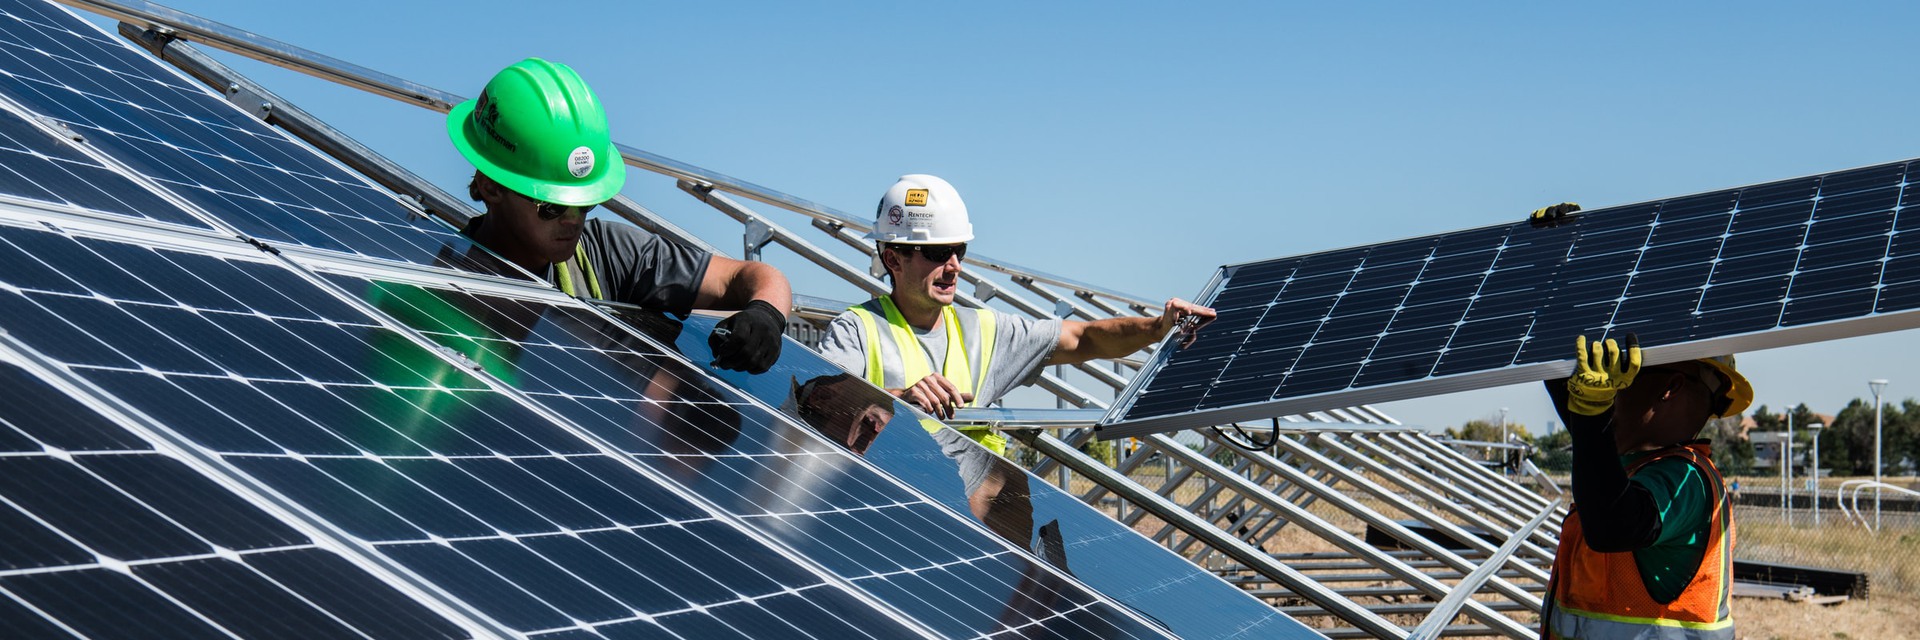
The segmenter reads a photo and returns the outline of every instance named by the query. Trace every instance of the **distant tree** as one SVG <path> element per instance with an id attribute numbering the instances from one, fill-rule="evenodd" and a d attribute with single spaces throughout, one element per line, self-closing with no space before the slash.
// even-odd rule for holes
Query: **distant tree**
<path id="1" fill-rule="evenodd" d="M 1712 459 L 1715 465 L 1721 472 L 1733 475 L 1746 474 L 1752 470 L 1755 455 L 1751 441 L 1740 433 L 1741 416 L 1735 416 L 1712 420 L 1702 429 L 1700 437 L 1712 441 L 1713 451 Z"/>
<path id="2" fill-rule="evenodd" d="M 1547 435 L 1537 439 L 1533 443 L 1536 448 L 1534 459 L 1539 467 L 1546 471 L 1570 472 L 1572 458 L 1571 447 L 1572 441 L 1570 432 L 1565 429 L 1559 429 Z"/>
<path id="3" fill-rule="evenodd" d="M 1881 432 L 1885 473 L 1912 474 L 1911 462 L 1920 460 L 1920 403 L 1910 398 L 1900 402 L 1887 402 L 1882 409 Z M 1822 458 L 1830 462 L 1836 458 L 1825 449 L 1836 439 L 1843 443 L 1849 453 L 1847 458 L 1854 475 L 1871 475 L 1873 470 L 1874 414 L 1870 399 L 1856 399 L 1834 419 L 1840 433 L 1822 434 Z"/>
<path id="4" fill-rule="evenodd" d="M 1497 442 L 1501 440 L 1502 429 L 1498 422 L 1497 414 L 1484 419 L 1471 420 L 1456 428 L 1450 427 L 1444 432 L 1450 437 L 1457 439 L 1490 442 Z M 1521 423 L 1509 421 L 1506 427 L 1508 432 L 1519 437 L 1523 440 L 1531 441 L 1531 437 L 1526 426 Z"/>
<path id="5" fill-rule="evenodd" d="M 1821 435 L 1822 463 L 1836 475 L 1868 475 L 1872 474 L 1873 434 L 1873 410 L 1870 401 L 1856 398 L 1834 416 L 1833 424 L 1828 426 Z"/>

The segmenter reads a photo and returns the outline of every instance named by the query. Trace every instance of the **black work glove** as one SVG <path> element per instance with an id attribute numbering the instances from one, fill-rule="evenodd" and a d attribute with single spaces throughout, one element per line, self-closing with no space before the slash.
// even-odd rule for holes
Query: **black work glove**
<path id="1" fill-rule="evenodd" d="M 712 365 L 723 369 L 745 371 L 756 374 L 769 370 L 779 357 L 786 320 L 784 314 L 769 303 L 755 299 L 748 306 L 718 323 L 709 337 L 708 344 L 714 355 Z"/>
<path id="2" fill-rule="evenodd" d="M 1565 202 L 1534 210 L 1530 215 L 1529 222 L 1536 227 L 1554 226 L 1566 221 L 1572 214 L 1580 211 L 1581 207 L 1576 203 Z"/>

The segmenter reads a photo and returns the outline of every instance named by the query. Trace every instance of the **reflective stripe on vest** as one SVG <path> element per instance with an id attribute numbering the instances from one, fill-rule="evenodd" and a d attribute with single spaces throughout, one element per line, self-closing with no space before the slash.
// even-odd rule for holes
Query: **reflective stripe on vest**
<path id="1" fill-rule="evenodd" d="M 1700 442 L 1659 450 L 1636 461 L 1626 469 L 1629 476 L 1652 461 L 1672 457 L 1684 458 L 1702 472 L 1711 501 L 1707 548 L 1691 581 L 1671 603 L 1658 603 L 1647 592 L 1632 552 L 1597 553 L 1586 546 L 1577 507 L 1564 521 L 1543 620 L 1548 628 L 1543 637 L 1589 640 L 1639 639 L 1699 639 L 1730 640 L 1735 637 L 1730 608 L 1731 565 L 1733 526 L 1721 476 L 1710 460 L 1710 447 Z"/>
<path id="2" fill-rule="evenodd" d="M 586 291 L 589 297 L 602 300 L 606 299 L 599 285 L 596 275 L 586 254 L 585 243 L 581 242 L 576 247 L 575 255 L 567 260 L 554 265 L 556 283 L 566 294 L 579 297 L 582 291 Z"/>
<path id="3" fill-rule="evenodd" d="M 875 315 L 861 304 L 850 308 L 864 329 L 867 360 L 865 376 L 872 383 L 883 388 L 907 388 L 932 373 L 932 364 L 924 347 L 889 297 L 879 297 L 879 301 L 887 319 L 885 332 Z M 969 406 L 979 406 L 981 398 L 977 390 L 983 387 L 992 362 L 996 339 L 996 317 L 990 309 L 973 309 L 974 331 L 969 331 L 955 307 L 947 306 L 941 311 L 947 343 L 941 374 L 950 380 L 960 392 L 974 395 L 975 399 Z M 1006 438 L 988 428 L 962 428 L 960 432 L 998 454 L 1005 455 Z M 899 362 L 898 379 L 889 380 L 885 364 L 890 361 Z M 923 421 L 923 427 L 931 433 L 946 427 L 936 421 Z M 969 342 L 966 336 L 976 332 L 978 340 Z"/>

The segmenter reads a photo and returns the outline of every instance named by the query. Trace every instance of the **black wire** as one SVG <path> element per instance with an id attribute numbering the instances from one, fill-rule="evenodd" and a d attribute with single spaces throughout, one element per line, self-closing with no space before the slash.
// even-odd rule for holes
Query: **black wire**
<path id="1" fill-rule="evenodd" d="M 1278 431 L 1278 418 L 1272 418 L 1272 424 L 1273 430 L 1264 444 L 1259 443 L 1257 439 L 1237 423 L 1231 424 L 1238 437 L 1228 435 L 1218 426 L 1210 427 L 1216 435 L 1233 446 L 1242 450 L 1258 452 L 1270 450 L 1276 445 L 1279 438 Z"/>

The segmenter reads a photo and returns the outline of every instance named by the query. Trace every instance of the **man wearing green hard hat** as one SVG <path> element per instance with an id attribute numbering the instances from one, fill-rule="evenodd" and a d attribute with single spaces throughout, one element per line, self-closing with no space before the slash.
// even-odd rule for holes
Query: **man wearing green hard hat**
<path id="1" fill-rule="evenodd" d="M 446 121 L 453 144 L 476 169 L 468 194 L 486 208 L 461 232 L 507 260 L 575 295 L 622 302 L 683 316 L 694 309 L 739 310 L 719 324 L 709 339 L 717 367 L 758 373 L 768 370 L 779 356 L 786 311 L 791 308 L 791 288 L 783 273 L 763 263 L 730 259 L 673 242 L 639 228 L 585 217 L 592 208 L 616 196 L 624 183 L 626 165 L 611 140 L 604 108 L 578 74 L 568 66 L 530 57 L 495 74 L 478 98 L 456 105 Z"/>

